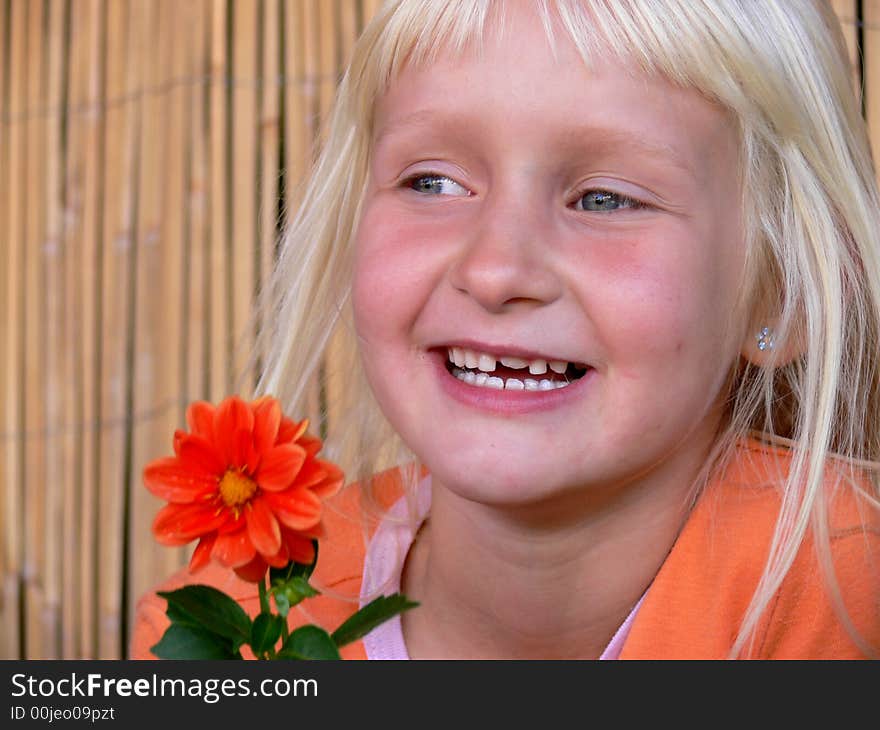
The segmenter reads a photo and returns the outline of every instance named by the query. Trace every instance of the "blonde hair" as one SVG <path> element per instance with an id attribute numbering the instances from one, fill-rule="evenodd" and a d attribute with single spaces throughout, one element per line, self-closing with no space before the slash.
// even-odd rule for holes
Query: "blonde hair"
<path id="1" fill-rule="evenodd" d="M 748 251 L 738 307 L 743 335 L 773 318 L 777 343 L 798 343 L 794 355 L 758 366 L 744 360 L 731 368 L 725 419 L 695 490 L 732 459 L 737 443 L 749 435 L 788 447 L 790 466 L 781 477 L 781 508 L 765 568 L 731 650 L 731 656 L 747 655 L 758 624 L 810 531 L 838 614 L 865 653 L 872 652 L 849 621 L 833 569 L 824 485 L 830 462 L 844 466 L 841 487 L 856 490 L 873 509 L 879 507 L 876 470 L 880 457 L 880 404 L 876 358 L 880 320 L 880 232 L 877 190 L 865 127 L 854 95 L 843 39 L 835 16 L 824 0 L 791 0 L 756 3 L 749 0 L 541 0 L 537 5 L 552 44 L 554 27 L 565 29 L 589 66 L 599 53 L 616 57 L 624 68 L 659 74 L 727 108 L 738 122 L 741 146 L 744 220 Z M 263 353 L 258 391 L 274 393 L 291 412 L 304 412 L 309 389 L 332 342 L 333 356 L 326 367 L 339 369 L 338 409 L 344 416 L 329 424 L 328 453 L 355 479 L 366 485 L 380 469 L 407 462 L 412 483 L 419 477 L 417 462 L 379 411 L 359 362 L 349 300 L 353 243 L 367 182 L 374 104 L 405 64 L 421 65 L 439 51 L 459 53 L 480 41 L 491 13 L 503 19 L 503 3 L 498 0 L 392 0 L 385 3 L 359 39 L 327 127 L 326 142 L 307 183 L 300 208 L 288 224 L 274 277 L 261 298 L 257 351 Z"/>

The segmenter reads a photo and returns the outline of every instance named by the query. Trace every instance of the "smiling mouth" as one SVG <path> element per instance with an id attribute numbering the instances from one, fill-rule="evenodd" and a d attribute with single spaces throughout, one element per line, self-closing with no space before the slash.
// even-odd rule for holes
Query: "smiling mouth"
<path id="1" fill-rule="evenodd" d="M 450 347 L 447 351 L 446 368 L 449 373 L 466 384 L 490 389 L 514 391 L 549 391 L 566 387 L 573 382 L 583 377 L 590 368 L 585 364 L 537 358 L 529 359 L 510 356 L 497 356 L 464 348 Z"/>

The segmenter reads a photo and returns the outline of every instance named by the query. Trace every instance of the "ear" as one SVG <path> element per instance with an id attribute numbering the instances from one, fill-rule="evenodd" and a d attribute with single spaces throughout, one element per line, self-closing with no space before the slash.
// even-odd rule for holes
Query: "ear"
<path id="1" fill-rule="evenodd" d="M 798 336 L 794 328 L 790 328 L 784 337 L 780 331 L 779 322 L 772 318 L 756 326 L 752 326 L 745 336 L 741 350 L 741 355 L 755 366 L 774 368 L 782 367 L 798 357 L 804 352 L 802 338 Z"/>

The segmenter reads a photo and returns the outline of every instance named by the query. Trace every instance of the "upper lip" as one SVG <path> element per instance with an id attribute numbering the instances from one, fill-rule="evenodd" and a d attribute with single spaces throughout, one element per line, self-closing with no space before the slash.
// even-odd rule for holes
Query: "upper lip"
<path id="1" fill-rule="evenodd" d="M 546 351 L 542 352 L 512 344 L 488 343 L 470 339 L 456 339 L 436 345 L 434 349 L 462 348 L 497 356 L 507 356 L 516 357 L 527 360 L 543 360 L 550 361 L 567 362 L 586 367 L 587 363 L 580 360 L 554 354 L 550 354 Z"/>

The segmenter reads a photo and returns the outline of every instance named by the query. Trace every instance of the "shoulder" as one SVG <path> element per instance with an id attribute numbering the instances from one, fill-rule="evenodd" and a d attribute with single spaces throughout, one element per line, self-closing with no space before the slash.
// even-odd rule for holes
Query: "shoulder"
<path id="1" fill-rule="evenodd" d="M 703 493 L 648 592 L 624 649 L 623 656 L 686 658 L 725 658 L 734 641 L 743 617 L 765 568 L 782 501 L 778 484 L 790 466 L 787 452 L 748 442 L 739 448 L 736 459 Z M 857 658 L 865 655 L 851 640 L 834 606 L 815 547 L 814 535 L 809 532 L 759 626 L 756 647 L 760 658 Z M 853 489 L 827 489 L 831 556 L 844 604 L 863 635 L 876 646 L 880 646 L 880 562 L 876 509 L 866 509 Z M 834 485 L 834 469 L 829 466 L 827 484 Z"/>
<path id="2" fill-rule="evenodd" d="M 323 523 L 325 534 L 320 542 L 318 558 L 311 583 L 321 591 L 321 595 L 310 598 L 291 609 L 288 620 L 291 629 L 307 623 L 316 623 L 331 632 L 357 609 L 362 580 L 366 545 L 385 511 L 404 491 L 399 469 L 392 469 L 374 477 L 368 491 L 356 483 L 348 485 L 337 496 L 324 503 Z M 239 579 L 233 572 L 212 561 L 200 571 L 193 573 L 184 567 L 142 595 L 137 602 L 130 642 L 130 658 L 135 659 L 154 659 L 149 649 L 156 644 L 170 624 L 165 613 L 166 601 L 156 594 L 194 584 L 208 585 L 224 592 L 236 600 L 249 615 L 254 616 L 260 611 L 257 585 Z M 342 648 L 343 659 L 365 658 L 361 641 Z"/>

